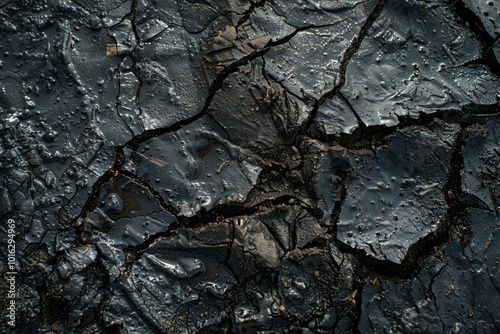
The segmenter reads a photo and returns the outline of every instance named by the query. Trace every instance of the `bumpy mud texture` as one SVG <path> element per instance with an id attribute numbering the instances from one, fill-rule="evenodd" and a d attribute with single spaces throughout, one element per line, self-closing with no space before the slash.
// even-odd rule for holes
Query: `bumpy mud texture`
<path id="1" fill-rule="evenodd" d="M 167 1 L 137 0 L 0 1 L 0 166 L 1 332 L 28 333 L 500 333 L 499 241 L 500 209 L 500 6 L 495 0 L 211 0 Z M 8 263 L 9 223 L 15 224 L 15 262 Z M 16 298 L 7 297 L 12 288 L 9 272 L 14 272 Z M 14 312 L 16 325 L 6 323 Z M 15 312 L 6 309 L 14 299 Z"/>

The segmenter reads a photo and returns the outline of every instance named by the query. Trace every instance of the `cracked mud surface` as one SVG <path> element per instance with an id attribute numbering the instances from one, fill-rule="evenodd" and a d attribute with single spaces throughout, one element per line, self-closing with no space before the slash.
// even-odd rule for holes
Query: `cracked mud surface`
<path id="1" fill-rule="evenodd" d="M 7 280 L 2 280 L 2 332 L 33 333 L 500 333 L 499 309 L 500 139 L 500 8 L 496 1 L 460 0 L 314 0 L 294 1 L 263 0 L 181 1 L 117 0 L 109 1 L 0 1 L 0 205 L 2 254 L 7 254 L 8 219 L 16 221 L 16 327 L 7 324 Z M 0 261 L 3 274 L 9 272 L 6 255 Z"/>

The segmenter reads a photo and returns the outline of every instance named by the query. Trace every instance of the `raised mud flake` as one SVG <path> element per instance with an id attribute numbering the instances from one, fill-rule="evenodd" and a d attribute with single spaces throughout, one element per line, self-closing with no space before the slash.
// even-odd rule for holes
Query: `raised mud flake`
<path id="1" fill-rule="evenodd" d="M 324 242 L 327 237 L 324 230 L 319 224 L 320 223 L 299 205 L 287 205 L 281 204 L 273 207 L 259 213 L 259 220 L 266 226 L 278 243 L 280 248 L 287 252 L 297 248 L 302 248 L 315 242 L 319 243 Z M 289 201 L 292 203 L 296 201 Z"/>
<path id="2" fill-rule="evenodd" d="M 470 212 L 466 221 L 473 230 L 473 235 L 466 238 L 464 246 L 455 240 L 446 248 L 442 262 L 431 263 L 415 278 L 402 284 L 384 283 L 380 286 L 367 285 L 364 291 L 362 313 L 359 329 L 363 331 L 383 331 L 389 328 L 398 332 L 477 332 L 494 333 L 499 330 L 500 324 L 496 316 L 498 312 L 498 263 L 495 262 L 499 255 L 500 249 L 497 238 L 498 226 L 498 216 L 494 213 L 475 209 Z"/>
<path id="3" fill-rule="evenodd" d="M 316 242 L 322 242 L 327 236 L 325 228 L 320 225 L 317 219 L 314 218 L 309 215 L 298 216 L 295 222 L 296 244 L 296 248 L 302 249 L 309 245 L 313 244 Z"/>
<path id="4" fill-rule="evenodd" d="M 500 119 L 493 117 L 484 124 L 474 126 L 469 128 L 468 135 L 468 139 L 463 148 L 464 164 L 464 168 L 462 171 L 462 189 L 467 195 L 467 201 L 472 205 L 490 209 L 497 212 L 500 208 L 500 185 L 499 181 L 500 177 L 498 166 L 500 166 Z"/>
<path id="5" fill-rule="evenodd" d="M 335 26 L 311 29 L 299 32 L 292 40 L 285 44 L 274 47 L 264 56 L 266 63 L 266 74 L 276 82 L 278 82 L 290 92 L 294 95 L 300 98 L 310 98 L 319 99 L 323 94 L 332 89 L 337 80 L 342 54 L 342 50 L 348 45 L 338 45 L 334 32 L 346 30 L 342 25 L 347 23 L 339 22 L 340 27 Z M 353 37 L 354 32 L 349 31 Z M 304 50 L 300 53 L 296 50 Z"/>
<path id="6" fill-rule="evenodd" d="M 451 10 L 443 5 L 431 5 L 424 2 L 411 1 L 407 2 L 388 1 L 372 28 L 362 43 L 359 50 L 352 58 L 347 68 L 346 83 L 342 92 L 366 125 L 382 125 L 392 126 L 398 123 L 398 116 L 407 115 L 413 118 L 418 118 L 420 113 L 433 113 L 439 110 L 459 109 L 468 103 L 485 104 L 492 104 L 497 102 L 496 92 L 500 85 L 500 81 L 483 65 L 471 67 L 464 64 L 481 58 L 480 43 L 468 29 L 460 25 Z M 424 17 L 435 22 L 441 22 L 439 29 L 434 29 L 432 25 L 425 24 Z"/>
<path id="7" fill-rule="evenodd" d="M 216 20 L 222 13 L 213 5 L 217 5 L 217 2 L 212 5 L 205 3 L 199 2 L 195 2 L 191 3 L 185 2 L 187 3 L 183 3 L 179 12 L 182 18 L 182 25 L 188 32 L 193 34 L 201 32 L 209 27 L 210 23 Z"/>
<path id="8" fill-rule="evenodd" d="M 244 33 L 239 32 L 235 26 L 227 25 L 211 35 L 208 41 L 208 51 L 204 60 L 215 65 L 216 70 L 220 70 L 224 67 L 241 60 L 250 57 L 255 52 L 263 49 L 268 45 L 271 40 L 271 35 L 263 33 L 261 35 L 250 38 Z"/>
<path id="9" fill-rule="evenodd" d="M 213 101 L 209 109 L 209 113 L 221 126 L 228 134 L 229 138 L 238 145 L 249 148 L 258 148 L 262 146 L 269 148 L 274 146 L 281 142 L 280 138 L 278 134 L 279 130 L 273 121 L 273 114 L 270 106 L 273 102 L 276 95 L 275 87 L 267 82 L 262 73 L 262 67 L 252 63 L 242 68 L 242 73 L 235 73 L 228 76 L 219 92 L 215 94 Z"/>
<path id="10" fill-rule="evenodd" d="M 390 142 L 373 153 L 363 152 L 341 153 L 348 157 L 350 180 L 337 225 L 337 239 L 351 247 L 364 250 L 367 254 L 379 259 L 399 263 L 403 261 L 410 246 L 438 228 L 445 218 L 446 204 L 444 193 L 451 155 L 451 147 L 458 132 L 458 126 L 437 123 L 429 130 L 416 127 L 411 127 L 398 132 Z"/>
<path id="11" fill-rule="evenodd" d="M 127 170 L 137 175 L 139 179 L 151 185 L 163 198 L 165 202 L 178 210 L 180 215 L 193 216 L 203 208 L 207 210 L 218 204 L 232 202 L 242 202 L 255 183 L 260 172 L 261 168 L 250 153 L 229 141 L 218 126 L 209 117 L 205 117 L 200 120 L 186 126 L 177 132 L 152 139 L 141 144 L 136 151 L 127 152 L 129 159 L 125 166 Z"/>
<path id="12" fill-rule="evenodd" d="M 252 72 L 247 64 L 254 61 L 269 51 L 268 45 L 271 39 L 271 36 L 262 32 L 257 36 L 251 39 L 246 32 L 232 25 L 220 26 L 216 26 L 214 30 L 210 35 L 204 46 L 205 52 L 201 65 L 207 86 L 211 94 L 207 102 L 212 103 L 219 93 L 221 88 L 227 88 L 227 84 L 228 78 L 234 77 L 233 73 L 240 72 L 247 74 Z M 261 77 L 256 80 L 258 82 L 264 79 L 260 73 L 252 73 Z M 237 87 L 237 85 L 229 84 L 229 87 Z M 205 107 L 212 106 L 207 104 Z M 232 98 L 230 101 L 234 102 Z"/>
<path id="13" fill-rule="evenodd" d="M 118 176 L 112 184 L 108 184 L 102 191 L 100 195 L 100 202 L 96 209 L 80 221 L 82 233 L 78 236 L 86 242 L 95 244 L 101 256 L 99 260 L 107 270 L 111 282 L 115 281 L 123 272 L 125 261 L 125 254 L 128 249 L 144 244 L 156 235 L 166 232 L 171 224 L 176 221 L 175 217 L 168 213 L 156 196 L 148 189 L 123 176 Z"/>
<path id="14" fill-rule="evenodd" d="M 277 14 L 276 10 L 267 1 L 254 8 L 247 21 L 238 26 L 238 29 L 244 30 L 250 40 L 262 36 L 270 36 L 272 41 L 275 42 L 284 38 L 290 35 L 295 31 L 296 27 L 287 23 L 284 17 Z"/>

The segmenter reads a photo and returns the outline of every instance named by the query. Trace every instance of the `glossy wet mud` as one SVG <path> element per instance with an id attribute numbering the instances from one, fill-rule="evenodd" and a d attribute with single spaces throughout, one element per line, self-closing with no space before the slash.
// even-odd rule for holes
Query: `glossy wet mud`
<path id="1" fill-rule="evenodd" d="M 389 0 L 339 1 L 155 1 L 141 0 L 87 1 L 0 1 L 0 214 L 1 221 L 16 220 L 17 317 L 15 329 L 2 325 L 10 333 L 105 333 L 495 333 L 499 332 L 498 256 L 500 136 L 500 87 L 499 8 L 495 1 L 458 0 L 446 1 Z M 2 255 L 7 250 L 7 225 L 0 225 Z M 6 256 L 0 267 L 6 273 Z"/>

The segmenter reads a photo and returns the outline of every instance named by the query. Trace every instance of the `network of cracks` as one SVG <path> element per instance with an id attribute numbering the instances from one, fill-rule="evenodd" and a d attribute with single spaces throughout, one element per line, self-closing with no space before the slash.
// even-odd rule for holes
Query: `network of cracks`
<path id="1" fill-rule="evenodd" d="M 500 3 L 483 0 L 202 0 L 89 0 L 4 1 L 0 1 L 0 178 L 0 218 L 16 222 L 16 326 L 1 324 L 7 332 L 57 333 L 499 333 L 500 247 L 497 235 L 500 218 Z M 7 254 L 7 224 L 1 224 L 0 249 Z M 0 259 L 2 273 L 7 272 L 7 258 Z"/>

